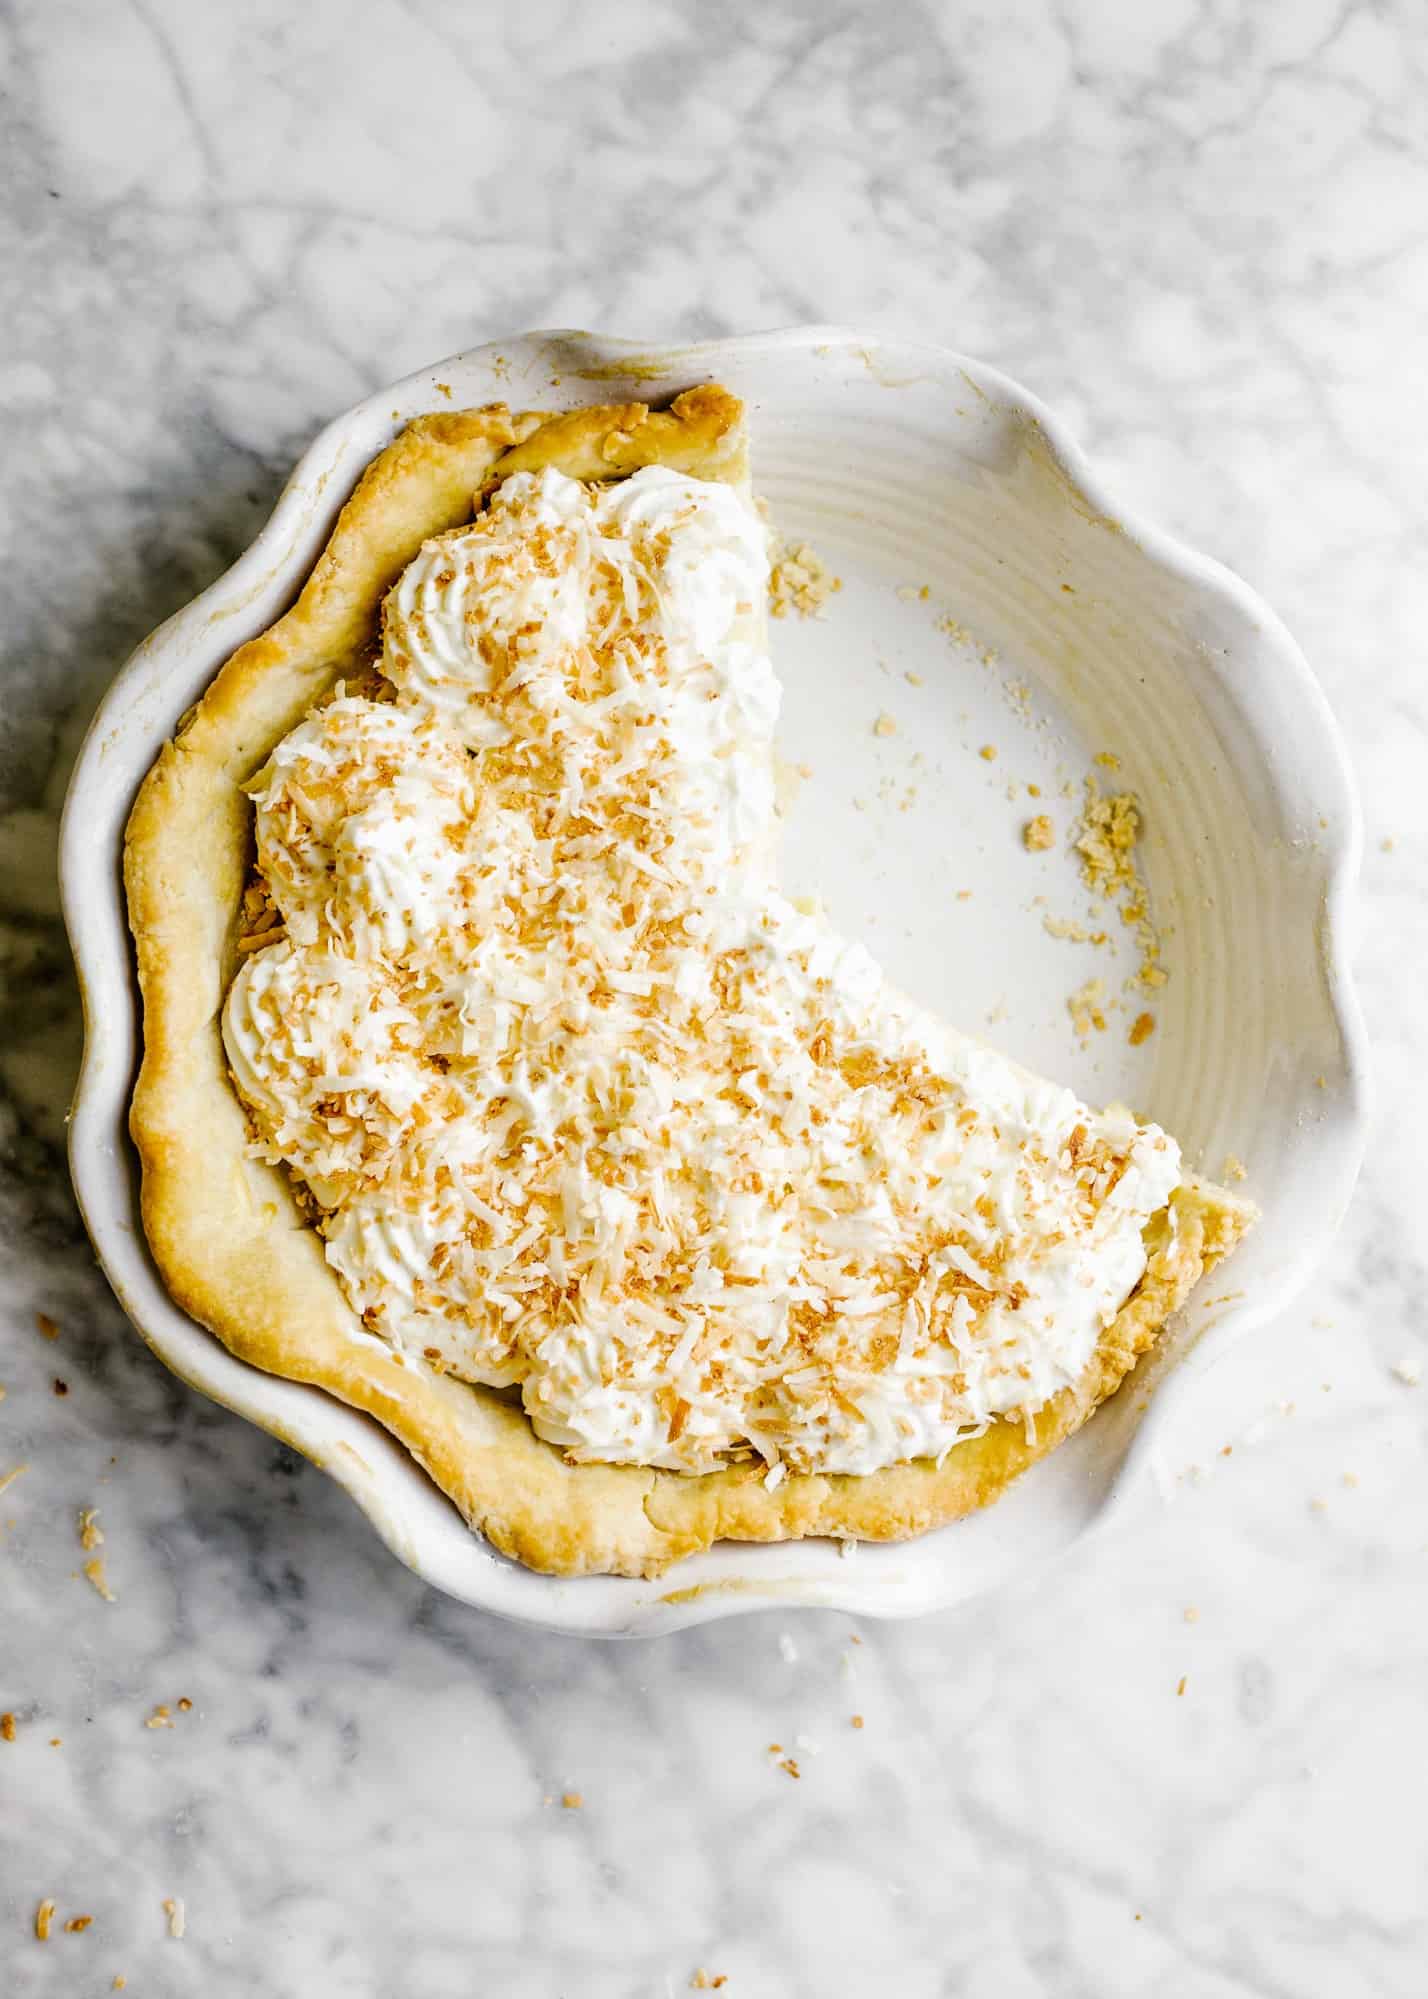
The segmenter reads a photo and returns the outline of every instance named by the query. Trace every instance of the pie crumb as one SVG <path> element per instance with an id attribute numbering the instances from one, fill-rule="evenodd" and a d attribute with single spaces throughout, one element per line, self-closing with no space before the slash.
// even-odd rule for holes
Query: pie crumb
<path id="1" fill-rule="evenodd" d="M 712 1974 L 701 1968 L 697 1968 L 689 1980 L 689 1989 L 702 1991 L 722 1989 L 727 1982 L 727 1974 Z"/>
<path id="2" fill-rule="evenodd" d="M 13 1742 L 16 1738 L 16 1722 L 13 1712 L 7 1711 L 0 1714 L 0 1738 L 8 1742 Z"/>
<path id="3" fill-rule="evenodd" d="M 44 1338 L 50 1341 L 57 1340 L 59 1333 L 59 1326 L 49 1315 L 43 1312 L 36 1312 L 35 1321 L 37 1329 Z"/>
<path id="4" fill-rule="evenodd" d="M 861 1730 L 865 1727 L 864 1717 L 860 1714 L 854 1714 L 850 1719 L 850 1724 L 854 1729 Z"/>
<path id="5" fill-rule="evenodd" d="M 1148 1012 L 1141 1012 L 1129 1028 L 1128 1039 L 1131 1046 L 1137 1047 L 1143 1044 L 1154 1032 L 1156 1023 L 1153 1015 Z"/>
<path id="6" fill-rule="evenodd" d="M 1422 1377 L 1421 1362 L 1415 1354 L 1406 1354 L 1392 1368 L 1393 1375 L 1403 1384 L 1410 1387 L 1418 1385 Z M 3 1726 L 3 1718 L 0 1718 L 0 1726 Z"/>
<path id="7" fill-rule="evenodd" d="M 1105 1008 L 1107 996 L 1104 980 L 1092 977 L 1070 995 L 1066 1002 L 1075 1034 L 1083 1041 L 1089 1038 L 1092 1031 L 1106 1031 Z"/>
<path id="8" fill-rule="evenodd" d="M 45 1941 L 49 1939 L 52 1921 L 56 1910 L 56 1903 L 52 1898 L 46 1898 L 39 1903 L 34 1917 L 34 1933 L 38 1940 Z"/>
<path id="9" fill-rule="evenodd" d="M 818 616 L 829 597 L 842 589 L 841 579 L 831 573 L 816 552 L 805 542 L 790 544 L 778 542 L 774 548 L 769 577 L 768 596 L 770 615 L 776 618 L 786 617 L 790 611 L 801 617 Z"/>
<path id="10" fill-rule="evenodd" d="M 1196 1606 L 1192 1605 L 1186 1607 L 1183 1614 L 1185 1622 L 1191 1624 L 1198 1622 L 1200 1614 Z"/>
<path id="11" fill-rule="evenodd" d="M 1247 1176 L 1247 1169 L 1237 1155 L 1227 1152 L 1222 1167 L 1222 1176 L 1226 1181 L 1237 1182 L 1243 1181 Z"/>
<path id="12" fill-rule="evenodd" d="M 1176 1691 L 1177 1697 L 1183 1696 L 1185 1692 L 1187 1684 L 1187 1676 L 1182 1676 L 1177 1685 Z"/>
<path id="13" fill-rule="evenodd" d="M 12 1468 L 9 1472 L 0 1475 L 0 1493 L 2 1493 L 28 1469 L 28 1463 L 22 1463 Z"/>
<path id="14" fill-rule="evenodd" d="M 168 1919 L 168 1932 L 171 1938 L 180 1939 L 185 1935 L 186 1920 L 184 1904 L 181 1898 L 164 1898 L 161 1905 Z"/>
<path id="15" fill-rule="evenodd" d="M 998 751 L 995 745 L 985 744 L 980 749 L 978 753 L 981 759 L 990 762 L 997 760 Z"/>
<path id="16" fill-rule="evenodd" d="M 172 1728 L 174 1725 L 170 1709 L 167 1705 L 159 1704 L 145 1720 L 144 1727 L 151 1730 L 165 1728 Z"/>
<path id="17" fill-rule="evenodd" d="M 1026 822 L 1023 828 L 1023 842 L 1028 851 L 1039 852 L 1048 850 L 1054 845 L 1055 837 L 1054 823 L 1048 814 L 1039 814 Z"/>
<path id="18" fill-rule="evenodd" d="M 82 1914 L 67 1919 L 64 1924 L 64 1930 L 68 1933 L 81 1933 L 91 1926 L 93 1919 L 92 1915 Z"/>
<path id="19" fill-rule="evenodd" d="M 877 717 L 873 727 L 873 733 L 880 738 L 887 738 L 896 735 L 898 726 L 894 717 L 884 710 Z"/>
<path id="20" fill-rule="evenodd" d="M 563 1808 L 569 1810 L 581 1809 L 584 1803 L 583 1794 L 577 1791 L 567 1791 L 562 1794 L 561 1803 Z"/>
<path id="21" fill-rule="evenodd" d="M 791 1757 L 784 1757 L 779 1765 L 791 1778 L 798 1779 L 802 1776 L 797 1761 Z"/>
<path id="22" fill-rule="evenodd" d="M 80 1545 L 86 1552 L 90 1552 L 103 1544 L 105 1539 L 104 1532 L 97 1526 L 98 1508 L 85 1507 L 80 1509 L 78 1517 L 78 1529 Z"/>
<path id="23" fill-rule="evenodd" d="M 1139 958 L 1135 981 L 1152 990 L 1164 984 L 1168 975 L 1160 964 L 1161 938 L 1148 913 L 1148 897 L 1135 854 L 1142 824 L 1139 805 L 1132 792 L 1104 795 L 1093 775 L 1085 779 L 1085 796 L 1075 847 L 1081 858 L 1082 883 L 1091 894 L 1106 902 L 1119 903 L 1122 922 L 1135 929 Z M 1103 763 L 1109 752 L 1095 759 Z"/>
<path id="24" fill-rule="evenodd" d="M 115 1974 L 112 1981 L 112 1990 L 123 1990 L 127 1985 L 127 1978 L 122 1974 Z"/>
<path id="25" fill-rule="evenodd" d="M 905 671 L 904 678 L 910 686 L 918 687 L 924 685 L 924 676 L 911 668 Z"/>

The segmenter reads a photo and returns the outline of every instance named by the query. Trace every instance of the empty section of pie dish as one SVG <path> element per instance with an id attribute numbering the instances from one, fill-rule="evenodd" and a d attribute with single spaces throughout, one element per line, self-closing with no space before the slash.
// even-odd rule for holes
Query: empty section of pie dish
<path id="1" fill-rule="evenodd" d="M 743 1609 L 808 1602 L 892 1616 L 957 1601 L 1043 1560 L 1144 1490 L 1188 1380 L 1302 1285 L 1345 1205 L 1363 1144 L 1363 1042 L 1346 970 L 1346 927 L 1359 835 L 1353 791 L 1332 719 L 1292 640 L 1243 583 L 1117 511 L 1053 419 L 1004 377 L 944 350 L 807 329 L 672 351 L 572 333 L 534 334 L 455 358 L 371 399 L 326 429 L 304 456 L 266 529 L 234 569 L 139 648 L 100 709 L 76 768 L 62 841 L 62 890 L 85 997 L 88 1039 L 70 1133 L 75 1184 L 97 1250 L 131 1318 L 173 1371 L 297 1447 L 343 1482 L 399 1555 L 436 1586 L 501 1613 L 564 1629 L 617 1634 L 656 1631 Z M 991 1510 L 907 1544 L 861 1547 L 851 1562 L 831 1542 L 721 1545 L 654 1580 L 538 1576 L 493 1554 L 385 1431 L 325 1393 L 248 1368 L 176 1307 L 162 1287 L 137 1222 L 137 1167 L 125 1129 L 139 1030 L 116 858 L 133 795 L 154 754 L 227 656 L 291 602 L 365 464 L 416 414 L 504 400 L 516 407 L 566 407 L 627 396 L 653 402 L 717 378 L 747 401 L 757 485 L 781 534 L 808 540 L 845 584 L 823 619 L 774 624 L 774 661 L 786 688 L 784 752 L 813 766 L 784 828 L 785 883 L 823 898 L 840 928 L 865 937 L 896 982 L 954 1022 L 1099 1101 L 1121 1098 L 1176 1133 L 1191 1165 L 1215 1175 L 1235 1155 L 1262 1216 L 1225 1282 L 1209 1281 L 1121 1393 Z M 1099 750 L 1145 810 L 1144 861 L 1169 979 L 1155 994 L 1156 1033 L 1133 1049 L 1123 1025 L 1082 1047 L 1062 1005 L 1076 951 L 1047 933 L 1037 890 L 1054 903 L 1073 877 L 1034 871 L 1006 796 L 1012 776 L 1039 775 L 1062 826 L 1076 811 L 1049 780 L 1088 768 Z M 866 811 L 897 775 L 905 810 Z M 881 708 L 893 717 L 899 758 L 871 723 Z"/>

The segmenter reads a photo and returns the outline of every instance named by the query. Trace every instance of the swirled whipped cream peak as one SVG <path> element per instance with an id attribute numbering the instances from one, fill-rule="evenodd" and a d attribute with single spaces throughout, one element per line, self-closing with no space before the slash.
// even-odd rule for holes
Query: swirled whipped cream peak
<path id="1" fill-rule="evenodd" d="M 223 1010 L 224 1043 L 263 1156 L 287 1165 L 315 1201 L 327 1256 L 363 1326 L 413 1366 L 519 1391 L 534 1429 L 572 1458 L 703 1471 L 750 1458 L 784 1471 L 861 1472 L 946 1451 L 1001 1416 L 1029 1417 L 1077 1378 L 1146 1267 L 1142 1230 L 1182 1177 L 1175 1143 L 1124 1113 L 1097 1113 L 915 1008 L 889 988 L 866 951 L 791 906 L 774 882 L 772 747 L 780 690 L 760 641 L 768 565 L 764 530 L 736 490 L 653 467 L 603 489 L 547 471 L 509 476 L 471 524 L 428 541 L 386 598 L 378 698 L 339 689 L 283 740 L 252 782 L 259 871 L 283 921 L 243 962 Z"/>

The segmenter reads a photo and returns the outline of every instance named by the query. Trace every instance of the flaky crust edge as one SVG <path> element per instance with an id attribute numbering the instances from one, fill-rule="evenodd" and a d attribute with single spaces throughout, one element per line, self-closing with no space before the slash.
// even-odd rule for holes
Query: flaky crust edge
<path id="1" fill-rule="evenodd" d="M 756 1463 L 699 1476 L 632 1467 L 567 1464 L 510 1399 L 400 1361 L 359 1325 L 283 1172 L 247 1156 L 247 1119 L 228 1074 L 219 1028 L 220 1005 L 237 964 L 237 914 L 252 854 L 251 808 L 240 787 L 314 702 L 373 658 L 380 598 L 426 537 L 468 520 L 473 501 L 509 472 L 552 464 L 580 479 L 619 477 L 654 462 L 743 485 L 747 472 L 741 405 L 725 390 L 691 389 L 661 413 L 636 404 L 588 408 L 551 418 L 494 407 L 418 418 L 366 469 L 293 609 L 230 658 L 145 778 L 126 829 L 124 876 L 142 996 L 143 1052 L 129 1123 L 142 1166 L 141 1220 L 172 1298 L 239 1358 L 275 1375 L 318 1386 L 376 1419 L 401 1443 L 495 1549 L 545 1573 L 652 1576 L 721 1539 L 772 1541 L 818 1535 L 888 1541 L 917 1535 L 995 1500 L 1026 1468 L 1070 1435 L 1124 1378 L 1204 1272 L 1235 1245 L 1253 1211 L 1218 1188 L 1188 1180 L 1148 1226 L 1146 1275 L 1101 1339 L 1081 1379 L 1046 1405 L 1031 1428 L 1003 1421 L 946 1455 L 862 1476 L 793 1474 L 770 1492 Z"/>

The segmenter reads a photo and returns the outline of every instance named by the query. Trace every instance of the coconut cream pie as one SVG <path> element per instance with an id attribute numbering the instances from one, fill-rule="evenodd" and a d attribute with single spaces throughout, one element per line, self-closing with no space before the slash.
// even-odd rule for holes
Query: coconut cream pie
<path id="1" fill-rule="evenodd" d="M 546 1571 L 650 1574 L 719 1538 L 906 1537 L 982 1505 L 1087 1418 L 1248 1221 L 1246 1206 L 1186 1175 L 1173 1138 L 1119 1110 L 1097 1112 L 928 1015 L 889 988 L 865 950 L 789 904 L 777 888 L 773 748 L 780 690 L 765 649 L 767 536 L 750 502 L 741 404 L 706 386 L 658 413 L 634 404 L 545 417 L 490 408 L 417 420 L 368 468 L 294 608 L 229 661 L 148 776 L 128 829 L 126 877 L 144 1001 L 144 1058 L 133 1105 L 147 1235 L 174 1297 L 247 1361 L 328 1389 L 386 1424 L 496 1548 Z"/>

